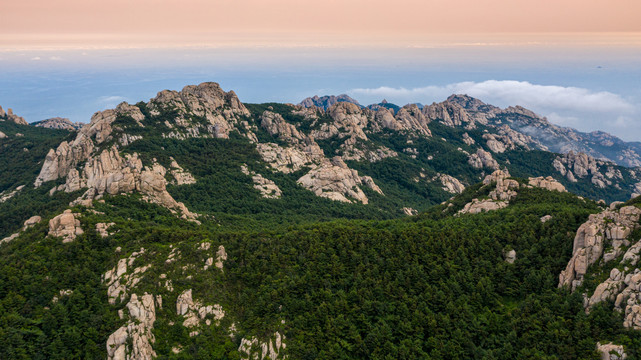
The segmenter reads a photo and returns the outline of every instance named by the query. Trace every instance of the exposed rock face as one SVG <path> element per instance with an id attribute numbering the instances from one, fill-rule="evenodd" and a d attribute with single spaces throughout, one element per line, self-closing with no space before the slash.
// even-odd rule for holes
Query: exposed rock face
<path id="1" fill-rule="evenodd" d="M 36 215 L 37 216 L 33 216 L 25 221 L 23 225 L 23 231 L 31 227 L 32 227 L 41 222 L 42 218 L 41 217 Z"/>
<path id="2" fill-rule="evenodd" d="M 85 124 L 79 122 L 73 123 L 67 118 L 55 117 L 56 118 L 51 118 L 36 122 L 32 124 L 33 126 L 46 128 L 53 129 L 58 129 L 72 131 L 76 131 L 80 129 Z"/>
<path id="3" fill-rule="evenodd" d="M 225 250 L 224 246 L 220 245 L 216 253 L 216 262 L 215 264 L 216 268 L 223 270 L 224 261 L 227 260 L 227 254 Z"/>
<path id="4" fill-rule="evenodd" d="M 263 177 L 263 176 L 252 171 L 249 171 L 246 165 L 241 165 L 241 171 L 246 175 L 251 176 L 254 184 L 254 188 L 260 191 L 262 197 L 267 198 L 276 199 L 282 197 L 282 192 L 278 186 L 272 181 Z"/>
<path id="5" fill-rule="evenodd" d="M 396 127 L 403 129 L 412 130 L 420 135 L 427 136 L 431 136 L 431 132 L 428 127 L 428 125 L 431 120 L 426 117 L 421 111 L 415 103 L 411 105 L 407 105 L 401 108 L 397 113 L 395 119 L 400 125 Z"/>
<path id="6" fill-rule="evenodd" d="M 19 237 L 20 233 L 15 233 L 11 235 L 0 240 L 0 245 L 8 243 L 14 240 Z"/>
<path id="7" fill-rule="evenodd" d="M 220 305 L 217 304 L 204 306 L 198 301 L 194 301 L 192 298 L 192 290 L 189 289 L 180 294 L 177 299 L 176 306 L 176 310 L 177 314 L 184 317 L 183 326 L 189 328 L 193 328 L 200 325 L 201 321 L 206 321 L 207 325 L 211 324 L 212 318 L 217 325 L 225 315 L 225 313 Z M 189 336 L 194 336 L 199 333 L 196 331 L 192 331 Z"/>
<path id="8" fill-rule="evenodd" d="M 0 139 L 6 138 L 7 136 L 7 135 L 0 131 Z"/>
<path id="9" fill-rule="evenodd" d="M 133 268 L 129 273 L 127 269 L 133 267 L 134 261 L 140 256 L 145 253 L 145 249 L 141 248 L 139 252 L 134 252 L 127 258 L 120 259 L 116 265 L 110 270 L 105 273 L 102 280 L 108 285 L 107 295 L 110 304 L 115 304 L 117 300 L 123 301 L 126 297 L 129 291 L 135 287 L 140 281 L 145 273 L 151 266 L 150 264 L 145 266 Z"/>
<path id="10" fill-rule="evenodd" d="M 351 103 L 356 105 L 360 105 L 358 101 L 352 98 L 345 94 L 342 94 L 337 96 L 324 96 L 320 97 L 316 95 L 312 97 L 305 98 L 299 105 L 306 107 L 316 107 L 321 108 L 325 110 L 338 103 L 343 102 Z"/>
<path id="11" fill-rule="evenodd" d="M 12 190 L 7 190 L 0 193 L 0 203 L 6 202 L 7 201 L 13 197 L 25 187 L 24 185 L 20 185 L 22 186 L 18 186 L 16 189 Z"/>
<path id="12" fill-rule="evenodd" d="M 474 120 L 469 117 L 467 112 L 459 105 L 453 102 L 446 101 L 439 103 L 434 103 L 431 105 L 423 107 L 422 111 L 427 118 L 431 120 L 437 120 L 443 123 L 444 125 L 452 127 L 465 125 L 467 128 L 472 129 L 476 127 Z"/>
<path id="13" fill-rule="evenodd" d="M 490 168 L 496 170 L 499 168 L 499 164 L 493 159 L 492 155 L 488 152 L 482 149 L 478 149 L 476 153 L 470 155 L 468 159 L 468 163 L 475 168 L 480 169 L 485 167 Z"/>
<path id="14" fill-rule="evenodd" d="M 181 203 L 176 202 L 166 189 L 166 169 L 158 164 L 154 164 L 150 167 L 144 168 L 136 152 L 132 155 L 126 154 L 125 159 L 121 157 L 116 147 L 114 146 L 87 160 L 81 175 L 75 168 L 67 172 L 67 181 L 65 185 L 65 192 L 73 192 L 85 187 L 89 188 L 82 197 L 82 199 L 93 199 L 99 195 L 108 194 L 113 195 L 137 191 L 145 195 L 147 200 L 181 213 L 183 218 L 193 219 L 196 217 Z M 171 170 L 175 177 L 180 178 L 185 182 L 189 177 L 179 166 Z"/>
<path id="15" fill-rule="evenodd" d="M 110 235 L 107 230 L 112 226 L 116 224 L 114 223 L 96 223 L 96 231 L 101 237 L 105 238 L 109 236 Z"/>
<path id="16" fill-rule="evenodd" d="M 109 336 L 106 346 L 109 360 L 123 360 L 127 359 L 146 360 L 151 360 L 157 356 L 152 346 L 155 340 L 152 330 L 156 319 L 155 300 L 151 294 L 146 293 L 139 299 L 136 294 L 132 294 L 129 302 L 126 307 L 128 311 L 129 317 L 128 323 Z M 131 341 L 131 347 L 127 346 L 129 341 Z"/>
<path id="17" fill-rule="evenodd" d="M 543 188 L 552 191 L 567 192 L 564 186 L 560 183 L 550 176 L 546 177 L 529 178 L 529 185 L 531 186 Z"/>
<path id="18" fill-rule="evenodd" d="M 312 170 L 297 181 L 299 184 L 315 193 L 318 196 L 325 197 L 334 200 L 345 202 L 352 202 L 351 198 L 364 204 L 368 204 L 368 199 L 359 186 L 364 184 L 381 195 L 383 193 L 369 176 L 360 176 L 356 170 L 349 169 L 340 157 L 334 157 L 331 162 L 327 161 L 320 166 Z"/>
<path id="19" fill-rule="evenodd" d="M 514 198 L 517 194 L 516 189 L 519 189 L 519 184 L 516 180 L 508 179 L 511 176 L 507 170 L 497 170 L 485 177 L 483 181 L 484 185 L 496 184 L 496 186 L 489 194 L 489 198 L 481 200 L 477 199 L 473 199 L 470 203 L 466 204 L 463 209 L 459 211 L 459 214 L 473 214 L 501 209 L 507 207 L 510 200 Z"/>
<path id="20" fill-rule="evenodd" d="M 185 185 L 192 184 L 196 183 L 196 181 L 192 174 L 191 174 L 185 170 L 177 163 L 173 157 L 170 157 L 171 162 L 169 172 L 173 176 L 175 185 Z"/>
<path id="21" fill-rule="evenodd" d="M 591 176 L 591 182 L 599 187 L 603 188 L 607 185 L 612 185 L 612 181 L 604 177 L 599 170 L 599 168 L 607 163 L 596 159 L 584 153 L 576 153 L 571 151 L 566 154 L 555 159 L 553 163 L 554 168 L 571 181 L 576 182 L 578 178 L 583 178 Z"/>
<path id="22" fill-rule="evenodd" d="M 56 150 L 51 149 L 47 155 L 40 173 L 35 182 L 35 186 L 37 187 L 48 181 L 55 180 L 59 178 L 66 177 L 69 172 L 80 164 L 88 159 L 95 148 L 95 144 L 100 144 L 110 139 L 113 130 L 111 125 L 119 115 L 124 115 L 129 116 L 135 119 L 144 119 L 144 115 L 141 113 L 139 108 L 122 102 L 117 108 L 95 113 L 92 117 L 91 122 L 82 128 L 72 143 L 62 142 Z"/>
<path id="23" fill-rule="evenodd" d="M 445 174 L 438 174 L 437 177 L 441 182 L 443 186 L 443 190 L 451 193 L 458 194 L 462 193 L 465 190 L 465 186 L 457 179 L 449 175 Z"/>
<path id="24" fill-rule="evenodd" d="M 589 266 L 597 262 L 603 257 L 604 263 L 622 255 L 623 247 L 631 244 L 627 238 L 632 231 L 639 226 L 638 222 L 641 210 L 632 206 L 627 206 L 617 210 L 607 209 L 600 213 L 590 215 L 588 221 L 580 226 L 574 239 L 573 254 L 566 268 L 559 276 L 559 287 L 568 286 L 573 290 L 581 284 Z M 611 249 L 604 254 L 603 250 L 607 247 Z"/>
<path id="25" fill-rule="evenodd" d="M 268 357 L 271 359 L 278 359 L 280 351 L 286 348 L 286 344 L 284 342 L 285 336 L 280 334 L 278 331 L 272 337 L 265 342 L 260 342 L 257 338 L 253 337 L 248 339 L 247 338 L 243 338 L 238 349 L 242 359 L 250 360 L 251 359 L 258 359 L 262 360 Z"/>
<path id="26" fill-rule="evenodd" d="M 302 148 L 292 147 L 283 147 L 274 143 L 261 143 L 257 144 L 257 149 L 264 161 L 270 164 L 275 170 L 285 173 L 289 173 L 297 171 L 306 166 L 312 166 L 318 163 L 323 156 L 324 156 L 319 146 L 315 142 Z"/>
<path id="27" fill-rule="evenodd" d="M 475 143 L 474 139 L 471 138 L 468 133 L 464 133 L 463 136 L 463 142 L 469 146 L 471 146 L 475 144 Z"/>
<path id="28" fill-rule="evenodd" d="M 418 214 L 418 211 L 412 208 L 407 207 L 403 207 L 402 210 L 405 214 L 409 216 L 413 216 Z"/>
<path id="29" fill-rule="evenodd" d="M 516 252 L 513 248 L 512 250 L 507 251 L 504 256 L 506 262 L 512 264 L 515 262 L 516 258 Z"/>
<path id="30" fill-rule="evenodd" d="M 622 345 L 616 345 L 611 342 L 606 344 L 601 344 L 599 341 L 597 344 L 597 350 L 601 355 L 601 360 L 620 360 L 627 359 L 627 356 Z"/>
<path id="31" fill-rule="evenodd" d="M 28 124 L 25 119 L 13 113 L 13 111 L 10 107 L 5 113 L 4 109 L 0 106 L 0 121 L 4 121 L 6 119 L 7 121 L 15 123 L 21 125 L 28 125 Z"/>
<path id="32" fill-rule="evenodd" d="M 162 109 L 177 109 L 179 116 L 174 120 L 177 128 L 173 135 L 169 134 L 168 137 L 182 138 L 199 136 L 199 130 L 192 125 L 184 116 L 190 114 L 206 119 L 210 126 L 206 130 L 217 138 L 228 138 L 234 124 L 238 123 L 240 118 L 244 116 L 250 116 L 249 112 L 241 102 L 233 91 L 224 92 L 217 83 L 208 82 L 193 86 L 186 86 L 180 92 L 167 90 L 161 92 L 149 102 L 148 108 L 153 116 L 158 115 Z M 178 128 L 184 129 L 178 132 Z"/>
<path id="33" fill-rule="evenodd" d="M 540 218 L 541 223 L 544 223 L 552 219 L 553 217 L 550 215 L 546 215 Z"/>
<path id="34" fill-rule="evenodd" d="M 62 237 L 64 243 L 72 242 L 79 235 L 84 233 L 79 220 L 75 217 L 80 214 L 75 214 L 70 210 L 65 210 L 63 213 L 53 218 L 49 222 L 49 236 Z"/>

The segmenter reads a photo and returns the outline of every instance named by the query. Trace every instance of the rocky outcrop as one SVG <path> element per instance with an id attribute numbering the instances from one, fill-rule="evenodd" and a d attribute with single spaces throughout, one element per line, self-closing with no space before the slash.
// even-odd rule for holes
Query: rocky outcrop
<path id="1" fill-rule="evenodd" d="M 3 108 L 0 105 L 0 121 L 6 121 L 4 120 L 11 122 L 21 125 L 28 125 L 28 124 L 25 119 L 13 113 L 13 110 L 10 108 L 5 112 Z"/>
<path id="2" fill-rule="evenodd" d="M 274 143 L 261 143 L 257 144 L 257 149 L 263 160 L 272 166 L 276 170 L 285 173 L 289 173 L 297 171 L 306 166 L 312 166 L 318 164 L 324 156 L 322 150 L 315 142 L 303 147 L 283 147 Z"/>
<path id="3" fill-rule="evenodd" d="M 446 101 L 439 103 L 434 103 L 428 106 L 424 106 L 422 110 L 423 114 L 429 119 L 433 121 L 439 121 L 445 125 L 450 127 L 463 126 L 469 129 L 474 129 L 476 126 L 474 121 L 461 106 L 453 102 Z"/>
<path id="4" fill-rule="evenodd" d="M 63 213 L 53 218 L 49 222 L 49 229 L 48 236 L 62 237 L 64 243 L 72 242 L 79 235 L 83 234 L 84 232 L 81 226 L 80 220 L 76 219 L 79 214 L 74 213 L 70 210 L 65 210 Z"/>
<path id="5" fill-rule="evenodd" d="M 563 185 L 550 176 L 546 177 L 529 178 L 527 183 L 531 186 L 542 188 L 550 191 L 567 192 L 567 191 Z"/>
<path id="6" fill-rule="evenodd" d="M 105 273 L 103 277 L 103 282 L 108 286 L 107 293 L 109 303 L 113 305 L 116 304 L 116 300 L 123 301 L 131 290 L 140 282 L 144 274 L 151 266 L 151 264 L 133 268 L 130 272 L 128 269 L 132 268 L 136 259 L 146 252 L 142 247 L 139 251 L 132 253 L 129 257 L 120 259 L 116 265 L 110 270 Z"/>
<path id="7" fill-rule="evenodd" d="M 96 231 L 101 237 L 105 238 L 109 236 L 110 235 L 108 231 L 107 230 L 112 226 L 116 224 L 112 222 L 110 223 L 96 223 Z"/>
<path id="8" fill-rule="evenodd" d="M 460 194 L 465 190 L 465 186 L 457 179 L 449 175 L 445 174 L 440 174 L 439 172 L 434 180 L 438 179 L 442 184 L 444 190 L 450 193 L 456 194 Z"/>
<path id="9" fill-rule="evenodd" d="M 490 153 L 482 149 L 478 149 L 476 153 L 469 155 L 468 160 L 468 164 L 475 168 L 479 169 L 484 168 L 488 168 L 496 170 L 499 168 L 499 164 L 494 159 Z"/>
<path id="10" fill-rule="evenodd" d="M 622 360 L 627 359 L 627 356 L 622 345 L 616 345 L 611 342 L 606 344 L 601 344 L 599 341 L 597 344 L 597 352 L 599 352 L 602 360 Z"/>
<path id="11" fill-rule="evenodd" d="M 177 163 L 173 157 L 170 157 L 171 162 L 169 171 L 174 179 L 173 184 L 178 185 L 187 185 L 196 183 L 196 181 L 192 174 L 191 174 L 185 170 Z"/>
<path id="12" fill-rule="evenodd" d="M 0 139 L 6 138 L 7 136 L 6 134 L 0 131 Z"/>
<path id="13" fill-rule="evenodd" d="M 65 141 L 60 144 L 56 150 L 51 149 L 47 155 L 42 168 L 34 184 L 37 187 L 48 181 L 59 179 L 67 176 L 69 172 L 88 159 L 94 150 L 95 146 L 111 139 L 113 130 L 111 125 L 116 119 L 120 115 L 132 117 L 134 119 L 144 119 L 144 115 L 141 113 L 139 108 L 122 102 L 117 108 L 95 113 L 92 117 L 91 122 L 83 127 L 79 132 L 73 142 L 69 143 Z"/>
<path id="14" fill-rule="evenodd" d="M 182 215 L 185 219 L 193 219 L 197 216 L 190 212 L 182 203 L 176 202 L 166 189 L 167 182 L 165 176 L 167 170 L 156 162 L 150 167 L 143 167 L 142 162 L 136 153 L 126 155 L 122 158 L 115 146 L 103 151 L 98 155 L 87 160 L 81 174 L 75 168 L 68 171 L 64 191 L 71 192 L 85 188 L 89 188 L 80 199 L 86 200 L 95 198 L 105 194 L 113 195 L 137 191 L 143 194 L 145 199 L 151 202 L 156 203 Z M 184 181 L 190 177 L 179 167 L 171 169 L 176 179 L 180 178 Z"/>
<path id="15" fill-rule="evenodd" d="M 516 261 L 516 257 L 517 255 L 515 250 L 513 249 L 512 249 L 505 252 L 504 257 L 505 262 L 512 264 Z"/>
<path id="16" fill-rule="evenodd" d="M 243 117 L 250 116 L 249 112 L 241 102 L 233 91 L 224 92 L 217 83 L 207 82 L 196 86 L 192 85 L 184 87 L 181 92 L 166 90 L 160 92 L 155 98 L 150 100 L 148 107 L 151 115 L 155 116 L 166 110 L 177 111 L 177 116 L 174 121 L 175 128 L 173 134 L 166 134 L 167 137 L 183 138 L 192 137 L 200 137 L 200 127 L 194 125 L 190 120 L 190 115 L 205 119 L 209 125 L 204 129 L 215 138 L 227 138 L 234 127 Z"/>
<path id="17" fill-rule="evenodd" d="M 318 196 L 327 198 L 338 201 L 347 202 L 357 201 L 367 205 L 368 199 L 359 186 L 366 185 L 379 194 L 383 195 L 382 190 L 376 185 L 371 177 L 365 176 L 359 176 L 358 171 L 348 168 L 340 157 L 334 157 L 331 162 L 327 161 L 315 168 L 299 179 L 297 181 L 298 183 Z"/>
<path id="18" fill-rule="evenodd" d="M 248 170 L 247 166 L 244 163 L 241 167 L 241 171 L 246 175 L 251 177 L 254 184 L 254 188 L 260 191 L 262 197 L 267 198 L 273 199 L 277 199 L 282 196 L 282 192 L 278 186 L 271 180 L 265 178 L 260 174 Z"/>
<path id="19" fill-rule="evenodd" d="M 223 270 L 224 263 L 227 259 L 227 254 L 225 250 L 224 246 L 220 245 L 216 253 L 216 260 L 215 265 L 217 269 Z"/>
<path id="20" fill-rule="evenodd" d="M 151 360 L 157 356 L 151 345 L 156 341 L 152 331 L 156 318 L 156 304 L 161 308 L 161 303 L 157 303 L 161 298 L 146 293 L 139 298 L 136 294 L 132 294 L 129 302 L 126 307 L 129 318 L 128 323 L 111 334 L 107 340 L 106 347 L 109 360 L 123 360 L 127 359 L 146 360 Z"/>
<path id="21" fill-rule="evenodd" d="M 0 193 L 0 203 L 3 203 L 7 201 L 13 197 L 23 189 L 26 186 L 22 185 L 15 188 L 17 189 L 11 190 L 7 190 Z"/>
<path id="22" fill-rule="evenodd" d="M 262 360 L 266 358 L 273 359 L 286 358 L 284 357 L 279 357 L 281 350 L 286 348 L 286 344 L 284 342 L 285 336 L 276 331 L 272 337 L 263 342 L 254 337 L 248 338 L 243 338 L 239 347 L 238 350 L 241 359 L 250 360 Z"/>
<path id="23" fill-rule="evenodd" d="M 469 203 L 466 204 L 463 209 L 459 211 L 459 214 L 474 214 L 496 210 L 507 207 L 509 203 L 517 194 L 516 189 L 519 189 L 519 183 L 515 180 L 509 179 L 510 175 L 507 170 L 497 170 L 484 178 L 483 183 L 486 186 L 495 184 L 495 188 L 488 194 L 489 198 L 485 199 L 474 199 Z"/>
<path id="24" fill-rule="evenodd" d="M 466 145 L 471 146 L 475 144 L 475 143 L 474 139 L 471 138 L 468 133 L 464 133 L 462 137 L 463 141 Z"/>
<path id="25" fill-rule="evenodd" d="M 85 124 L 77 122 L 75 123 L 71 122 L 68 118 L 55 117 L 32 123 L 33 126 L 51 129 L 56 129 L 72 131 L 76 131 L 83 127 Z"/>
<path id="26" fill-rule="evenodd" d="M 306 107 L 316 107 L 321 108 L 325 110 L 338 103 L 344 102 L 351 103 L 356 105 L 360 105 L 358 101 L 352 98 L 345 94 L 342 94 L 337 96 L 332 95 L 328 96 L 324 96 L 320 97 L 316 95 L 312 97 L 305 98 L 299 105 Z"/>
<path id="27" fill-rule="evenodd" d="M 619 209 L 608 209 L 598 214 L 592 214 L 586 223 L 582 224 L 577 231 L 574 241 L 573 254 L 566 268 L 559 276 L 559 287 L 568 286 L 573 290 L 580 286 L 589 266 L 602 259 L 605 263 L 621 256 L 624 246 L 629 246 L 630 242 L 627 238 L 633 230 L 639 226 L 638 222 L 641 210 L 632 206 L 626 206 Z M 606 248 L 608 249 L 604 254 Z"/>
<path id="28" fill-rule="evenodd" d="M 220 320 L 226 315 L 220 304 L 209 305 L 205 306 L 199 301 L 194 301 L 192 298 L 192 290 L 189 289 L 180 294 L 177 299 L 176 306 L 176 310 L 177 314 L 184 317 L 183 326 L 189 328 L 194 328 L 199 326 L 204 321 L 208 326 L 211 325 L 213 320 L 215 324 L 219 324 Z M 190 331 L 190 336 L 198 335 L 199 331 Z"/>

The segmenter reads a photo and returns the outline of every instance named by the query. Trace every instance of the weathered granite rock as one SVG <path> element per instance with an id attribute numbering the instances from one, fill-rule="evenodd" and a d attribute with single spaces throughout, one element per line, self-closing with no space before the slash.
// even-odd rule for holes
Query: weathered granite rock
<path id="1" fill-rule="evenodd" d="M 76 122 L 76 123 L 71 122 L 68 118 L 55 117 L 36 122 L 32 124 L 33 126 L 46 128 L 51 129 L 56 129 L 72 131 L 76 131 L 80 129 L 85 124 Z"/>
<path id="2" fill-rule="evenodd" d="M 41 217 L 36 215 L 37 216 L 33 216 L 25 221 L 23 224 L 23 231 L 29 228 L 34 226 L 42 221 L 42 219 Z"/>
<path id="3" fill-rule="evenodd" d="M 384 194 L 382 192 L 369 176 L 359 176 L 358 171 L 348 168 L 340 157 L 334 157 L 331 162 L 327 161 L 315 168 L 299 179 L 297 181 L 298 183 L 318 196 L 325 197 L 333 200 L 345 202 L 353 202 L 349 198 L 353 199 L 367 205 L 369 200 L 359 186 L 364 184 L 380 194 Z"/>
<path id="4" fill-rule="evenodd" d="M 0 139 L 6 138 L 7 136 L 6 134 L 0 131 Z"/>
<path id="5" fill-rule="evenodd" d="M 110 270 L 105 273 L 102 281 L 108 285 L 107 294 L 109 303 L 113 305 L 118 300 L 123 301 L 131 290 L 140 282 L 144 274 L 151 266 L 151 264 L 134 268 L 130 271 L 127 269 L 133 267 L 134 261 L 140 256 L 145 253 L 145 249 L 142 248 L 138 251 L 132 253 L 129 257 L 120 259 L 116 265 Z"/>
<path id="6" fill-rule="evenodd" d="M 552 191 L 567 192 L 564 186 L 556 180 L 550 176 L 546 177 L 529 178 L 528 182 L 530 186 L 538 187 Z"/>
<path id="7" fill-rule="evenodd" d="M 511 176 L 507 170 L 497 170 L 484 178 L 483 183 L 485 186 L 495 184 L 495 188 L 488 194 L 489 199 L 473 199 L 472 202 L 466 204 L 463 209 L 459 211 L 459 214 L 474 214 L 501 209 L 506 207 L 509 205 L 509 201 L 517 195 L 516 189 L 519 189 L 519 184 L 516 180 L 508 179 Z"/>
<path id="8" fill-rule="evenodd" d="M 72 242 L 79 235 L 83 234 L 84 232 L 81 226 L 80 220 L 76 218 L 79 214 L 72 213 L 72 211 L 68 209 L 61 214 L 53 218 L 49 222 L 49 229 L 48 236 L 63 237 L 63 243 Z"/>
<path id="9" fill-rule="evenodd" d="M 265 178 L 260 174 L 258 174 L 252 171 L 250 172 L 244 163 L 241 167 L 241 171 L 246 175 L 251 176 L 252 180 L 254 184 L 254 188 L 260 191 L 262 197 L 266 198 L 277 199 L 282 196 L 282 192 L 278 186 L 271 180 Z"/>
<path id="10" fill-rule="evenodd" d="M 184 317 L 183 326 L 189 328 L 198 327 L 202 321 L 206 321 L 209 325 L 212 321 L 208 318 L 212 318 L 217 325 L 224 316 L 226 315 L 220 304 L 208 305 L 203 305 L 198 301 L 194 301 L 192 298 L 192 289 L 186 290 L 178 296 L 176 304 L 176 310 L 177 314 Z M 197 331 L 190 333 L 190 336 L 197 335 Z"/>
<path id="11" fill-rule="evenodd" d="M 215 264 L 216 268 L 223 270 L 223 264 L 226 259 L 227 261 L 227 254 L 225 250 L 224 246 L 220 245 L 216 253 L 216 262 Z"/>
<path id="12" fill-rule="evenodd" d="M 20 125 L 28 125 L 27 121 L 24 118 L 14 114 L 12 109 L 8 108 L 6 112 L 2 108 L 0 105 L 0 117 L 6 117 L 6 120 Z M 0 121 L 4 121 L 4 119 L 0 119 Z"/>
<path id="13" fill-rule="evenodd" d="M 559 287 L 568 286 L 573 290 L 581 284 L 588 267 L 604 257 L 604 260 L 610 260 L 620 255 L 622 251 L 622 246 L 629 244 L 627 238 L 633 229 L 637 228 L 641 210 L 632 206 L 627 206 L 617 210 L 607 209 L 600 213 L 590 215 L 589 220 L 580 226 L 574 239 L 573 254 L 566 268 L 559 276 Z M 607 246 L 612 249 L 604 255 L 603 250 Z"/>
<path id="14" fill-rule="evenodd" d="M 239 347 L 238 350 L 241 359 L 248 360 L 253 359 L 258 360 L 258 359 L 262 360 L 268 357 L 270 359 L 274 359 L 285 358 L 283 357 L 279 357 L 281 350 L 286 348 L 286 344 L 284 342 L 285 336 L 276 331 L 273 336 L 264 342 L 259 341 L 256 337 L 247 338 L 243 338 Z"/>
<path id="15" fill-rule="evenodd" d="M 553 217 L 550 215 L 546 215 L 540 218 L 541 223 L 544 223 L 552 219 Z"/>
<path id="16" fill-rule="evenodd" d="M 16 189 L 12 190 L 7 190 L 0 193 L 0 203 L 6 202 L 7 201 L 13 197 L 25 187 L 24 185 L 20 185 L 22 186 L 18 186 Z"/>
<path id="17" fill-rule="evenodd" d="M 172 137 L 182 138 L 191 137 L 200 137 L 199 128 L 194 126 L 185 116 L 191 114 L 206 119 L 209 125 L 206 131 L 216 138 L 227 138 L 234 125 L 244 116 L 250 116 L 249 112 L 241 102 L 233 91 L 224 92 L 217 83 L 207 82 L 195 86 L 191 85 L 183 88 L 180 92 L 167 90 L 159 92 L 157 96 L 149 101 L 148 108 L 152 115 L 157 115 L 166 109 L 177 109 L 179 116 L 173 120 L 177 131 Z"/>
<path id="18" fill-rule="evenodd" d="M 457 179 L 449 175 L 445 174 L 437 174 L 437 179 L 441 182 L 443 186 L 443 190 L 451 193 L 458 194 L 462 193 L 465 189 L 465 186 Z"/>
<path id="19" fill-rule="evenodd" d="M 513 249 L 512 249 L 504 253 L 505 262 L 512 264 L 515 262 L 516 258 L 517 255 L 515 250 Z"/>
<path id="20" fill-rule="evenodd" d="M 401 209 L 406 215 L 410 216 L 413 216 L 418 214 L 418 211 L 412 208 L 408 207 L 404 207 Z"/>
<path id="21" fill-rule="evenodd" d="M 112 226 L 116 224 L 112 222 L 110 223 L 96 223 L 96 231 L 101 237 L 105 238 L 109 236 L 110 235 L 107 230 Z"/>
<path id="22" fill-rule="evenodd" d="M 492 155 L 488 152 L 482 149 L 478 149 L 476 153 L 470 155 L 468 159 L 468 163 L 475 168 L 480 169 L 485 167 L 490 168 L 496 170 L 499 168 L 499 164 L 493 159 Z"/>
<path id="23" fill-rule="evenodd" d="M 126 307 L 128 311 L 129 317 L 128 323 L 117 330 L 109 336 L 106 344 L 108 356 L 108 360 L 123 360 L 127 359 L 146 360 L 151 360 L 157 356 L 151 345 L 156 341 L 152 331 L 156 318 L 155 300 L 153 295 L 146 293 L 139 299 L 136 294 L 132 294 L 129 302 Z M 130 341 L 131 346 L 127 345 Z"/>
<path id="24" fill-rule="evenodd" d="M 599 352 L 602 360 L 619 360 L 628 359 L 624 349 L 623 345 L 616 345 L 611 342 L 606 344 L 601 344 L 599 341 L 597 344 L 597 352 Z"/>
<path id="25" fill-rule="evenodd" d="M 8 243 L 14 240 L 18 237 L 19 237 L 20 233 L 15 233 L 11 235 L 0 240 L 0 245 Z"/>
<path id="26" fill-rule="evenodd" d="M 196 181 L 192 174 L 191 174 L 185 170 L 177 163 L 173 157 L 170 157 L 171 162 L 169 172 L 173 176 L 175 185 L 187 185 L 196 183 Z"/>
<path id="27" fill-rule="evenodd" d="M 471 138 L 468 133 L 464 133 L 462 139 L 463 137 L 463 142 L 469 146 L 471 146 L 475 144 L 475 143 L 474 139 Z"/>

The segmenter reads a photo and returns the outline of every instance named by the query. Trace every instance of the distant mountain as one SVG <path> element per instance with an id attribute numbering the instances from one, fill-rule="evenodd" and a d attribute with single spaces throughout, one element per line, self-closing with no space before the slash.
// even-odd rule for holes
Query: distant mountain
<path id="1" fill-rule="evenodd" d="M 386 100 L 384 98 L 380 103 L 376 104 L 372 104 L 367 106 L 368 109 L 376 111 L 377 110 L 381 108 L 391 109 L 394 113 L 398 112 L 398 111 L 401 107 L 395 104 L 390 103 Z"/>
<path id="2" fill-rule="evenodd" d="M 529 136 L 552 151 L 561 153 L 576 152 L 583 152 L 595 158 L 612 161 L 624 166 L 631 167 L 641 166 L 641 143 L 635 142 L 626 142 L 613 135 L 600 131 L 585 133 L 572 128 L 559 126 L 552 124 L 545 118 L 539 116 L 531 111 L 519 106 L 511 107 L 503 110 L 466 95 L 452 95 L 445 101 L 458 105 L 470 113 L 487 119 L 488 124 L 499 126 L 505 124 L 514 130 Z"/>
<path id="3" fill-rule="evenodd" d="M 315 106 L 326 110 L 333 105 L 339 102 L 346 102 L 354 104 L 361 106 L 358 101 L 352 98 L 345 94 L 342 94 L 337 96 L 331 95 L 322 96 L 322 97 L 317 96 L 309 97 L 301 101 L 300 105 L 307 107 Z"/>
<path id="4" fill-rule="evenodd" d="M 76 131 L 80 129 L 84 124 L 79 122 L 73 123 L 67 118 L 54 117 L 56 118 L 51 118 L 31 123 L 32 126 L 47 128 L 52 129 L 59 129 L 72 131 Z"/>

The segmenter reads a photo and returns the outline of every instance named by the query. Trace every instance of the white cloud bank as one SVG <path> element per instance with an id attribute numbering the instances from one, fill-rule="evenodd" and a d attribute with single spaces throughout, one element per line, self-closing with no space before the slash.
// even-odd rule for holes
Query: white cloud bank
<path id="1" fill-rule="evenodd" d="M 571 126 L 583 131 L 605 130 L 627 140 L 641 140 L 641 106 L 617 94 L 604 91 L 594 91 L 583 88 L 533 84 L 525 81 L 509 81 L 489 80 L 482 82 L 463 82 L 439 86 L 429 86 L 412 89 L 387 87 L 353 89 L 347 93 L 357 98 L 378 99 L 371 102 L 377 102 L 384 98 L 391 102 L 401 104 L 417 102 L 426 103 L 444 101 L 450 94 L 466 94 L 490 104 L 502 107 L 513 105 L 520 105 L 548 118 L 551 122 L 564 126 Z"/>

